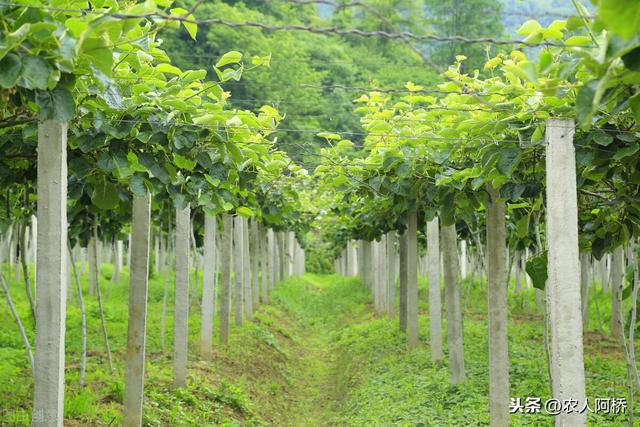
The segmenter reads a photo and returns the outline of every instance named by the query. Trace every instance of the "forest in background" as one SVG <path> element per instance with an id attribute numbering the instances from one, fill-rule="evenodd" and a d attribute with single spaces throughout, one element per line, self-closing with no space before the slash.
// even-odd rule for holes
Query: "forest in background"
<path id="1" fill-rule="evenodd" d="M 173 62 L 182 69 L 208 69 L 208 79 L 218 80 L 212 66 L 220 55 L 230 50 L 242 52 L 246 57 L 271 55 L 269 68 L 262 67 L 244 74 L 241 81 L 227 81 L 222 87 L 234 93 L 231 103 L 239 108 L 256 109 L 265 104 L 275 106 L 284 116 L 281 130 L 277 131 L 278 146 L 310 171 L 318 162 L 317 157 L 302 154 L 302 146 L 318 150 L 328 143 L 316 134 L 320 132 L 347 132 L 357 144 L 364 136 L 354 102 L 364 88 L 377 87 L 402 93 L 408 80 L 427 86 L 435 84 L 439 78 L 437 72 L 425 64 L 421 57 L 404 44 L 386 38 L 333 37 L 328 44 L 326 36 L 299 32 L 264 32 L 256 28 L 231 28 L 224 26 L 201 27 L 195 41 L 183 28 L 163 33 L 164 48 L 172 53 Z M 405 31 L 420 33 L 430 30 L 439 34 L 458 34 L 462 32 L 468 37 L 500 37 L 505 31 L 504 26 L 493 18 L 502 11 L 501 3 L 490 0 L 469 0 L 462 9 L 458 0 L 408 0 L 383 0 L 366 3 L 368 7 L 353 7 L 331 10 L 333 6 L 310 4 L 303 2 L 274 2 L 267 0 L 241 2 L 206 1 L 198 9 L 203 16 L 219 16 L 231 21 L 254 21 L 270 24 L 312 24 L 319 27 L 359 28 L 366 31 Z M 467 57 L 466 67 L 480 68 L 484 62 L 498 52 L 499 47 L 448 42 L 427 44 L 421 46 L 439 67 L 444 69 L 455 61 L 455 55 L 462 54 Z M 181 0 L 176 3 L 187 9 L 193 4 L 193 0 Z"/>

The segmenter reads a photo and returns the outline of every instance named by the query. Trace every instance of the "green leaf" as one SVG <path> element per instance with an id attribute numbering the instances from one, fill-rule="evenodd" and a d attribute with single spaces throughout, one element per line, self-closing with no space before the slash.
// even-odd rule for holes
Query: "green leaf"
<path id="1" fill-rule="evenodd" d="M 65 20 L 65 25 L 71 32 L 75 38 L 80 38 L 83 33 L 87 30 L 89 26 L 86 21 L 77 17 L 73 17 Z"/>
<path id="2" fill-rule="evenodd" d="M 449 226 L 455 224 L 455 202 L 453 194 L 450 193 L 445 196 L 442 201 L 440 209 L 440 219 L 443 226 Z"/>
<path id="3" fill-rule="evenodd" d="M 173 144 L 178 150 L 185 148 L 192 148 L 195 143 L 196 135 L 194 132 L 190 132 L 186 130 L 177 129 L 173 133 L 169 135 L 170 140 Z"/>
<path id="4" fill-rule="evenodd" d="M 92 165 L 83 157 L 76 157 L 69 160 L 68 164 L 69 168 L 69 173 L 76 176 L 78 179 L 82 179 L 86 177 L 92 170 Z"/>
<path id="5" fill-rule="evenodd" d="M 134 195 L 139 196 L 145 196 L 147 192 L 147 189 L 144 182 L 144 178 L 139 174 L 134 174 L 129 181 L 129 185 L 130 189 Z"/>
<path id="6" fill-rule="evenodd" d="M 190 22 L 185 22 L 183 21 L 182 23 L 185 28 L 193 40 L 196 40 L 197 31 L 198 29 L 197 24 Z M 193 19 L 193 15 L 189 15 L 189 19 Z"/>
<path id="7" fill-rule="evenodd" d="M 237 214 L 242 216 L 246 218 L 252 217 L 254 214 L 254 213 L 250 208 L 242 206 L 237 208 L 236 211 Z"/>
<path id="8" fill-rule="evenodd" d="M 582 46 L 589 45 L 593 43 L 592 39 L 588 36 L 572 36 L 565 40 L 565 44 L 569 46 Z"/>
<path id="9" fill-rule="evenodd" d="M 182 21 L 183 25 L 193 40 L 196 40 L 196 37 L 198 28 L 197 24 L 190 22 L 186 22 Z M 182 16 L 186 15 L 186 18 L 190 20 L 194 20 L 194 16 L 192 14 L 188 14 L 188 10 L 181 8 L 174 8 L 169 11 L 172 16 Z"/>
<path id="10" fill-rule="evenodd" d="M 179 210 L 185 209 L 188 205 L 188 203 L 187 199 L 185 195 L 181 193 L 179 193 L 174 195 L 174 207 Z"/>
<path id="11" fill-rule="evenodd" d="M 581 126 L 586 124 L 590 121 L 593 114 L 593 102 L 599 82 L 599 80 L 594 80 L 584 85 L 584 86 L 580 89 L 576 98 L 576 117 L 579 125 Z"/>
<path id="12" fill-rule="evenodd" d="M 12 53 L 10 53 L 1 60 L 0 61 L 0 87 L 7 88 L 13 87 L 16 83 L 20 74 L 22 67 L 22 62 L 19 56 Z"/>
<path id="13" fill-rule="evenodd" d="M 516 233 L 518 238 L 524 238 L 528 235 L 529 227 L 529 215 L 525 215 L 519 219 L 516 224 L 517 229 L 517 233 Z"/>
<path id="14" fill-rule="evenodd" d="M 520 161 L 522 156 L 522 150 L 518 147 L 508 147 L 500 150 L 499 157 L 496 167 L 504 176 L 510 177 L 513 172 Z"/>
<path id="15" fill-rule="evenodd" d="M 540 30 L 542 27 L 537 21 L 533 20 L 529 20 L 524 23 L 521 26 L 516 32 L 521 35 L 530 35 L 530 34 Z"/>
<path id="16" fill-rule="evenodd" d="M 241 65 L 235 69 L 231 67 L 221 70 L 217 67 L 213 67 L 218 77 L 221 82 L 225 82 L 231 80 L 240 81 L 243 71 L 242 65 Z"/>
<path id="17" fill-rule="evenodd" d="M 219 68 L 229 64 L 236 64 L 241 62 L 243 56 L 241 52 L 235 51 L 231 51 L 226 53 L 225 53 L 216 64 L 216 67 Z"/>
<path id="18" fill-rule="evenodd" d="M 190 70 L 186 71 L 183 73 L 181 78 L 183 82 L 188 83 L 194 81 L 201 80 L 205 78 L 207 73 L 206 70 L 199 69 L 201 70 Z"/>
<path id="19" fill-rule="evenodd" d="M 31 24 L 26 23 L 12 33 L 9 33 L 4 36 L 3 37 L 2 43 L 0 43 L 0 59 L 4 58 L 4 56 L 12 50 L 28 36 L 31 28 Z"/>
<path id="20" fill-rule="evenodd" d="M 161 63 L 163 64 L 158 64 L 156 67 L 157 70 L 161 72 L 171 74 L 180 75 L 183 73 L 182 72 L 179 68 L 167 63 Z"/>
<path id="21" fill-rule="evenodd" d="M 526 189 L 526 186 L 522 184 L 517 184 L 509 182 L 500 188 L 500 197 L 515 202 L 519 201 L 522 195 Z M 511 209 L 513 205 L 510 205 Z"/>
<path id="22" fill-rule="evenodd" d="M 552 28 L 547 28 L 540 31 L 544 39 L 562 39 L 563 35 L 562 31 Z"/>
<path id="23" fill-rule="evenodd" d="M 347 140 L 342 140 L 337 143 L 336 147 L 340 149 L 345 150 L 351 149 L 353 148 L 353 144 L 351 141 Z"/>
<path id="24" fill-rule="evenodd" d="M 636 47 L 636 48 L 623 55 L 621 58 L 624 63 L 625 67 L 631 70 L 636 72 L 640 71 L 640 47 Z"/>
<path id="25" fill-rule="evenodd" d="M 634 115 L 635 119 L 636 122 L 640 122 L 640 92 L 636 92 L 629 100 L 628 102 L 631 109 Z"/>
<path id="26" fill-rule="evenodd" d="M 523 80 L 533 83 L 537 83 L 537 73 L 535 64 L 529 61 L 524 61 L 517 65 L 504 65 L 503 69 L 513 74 Z"/>
<path id="27" fill-rule="evenodd" d="M 591 135 L 593 136 L 592 137 L 593 141 L 602 146 L 607 146 L 611 144 L 613 142 L 614 138 L 609 134 L 605 132 L 596 132 Z"/>
<path id="28" fill-rule="evenodd" d="M 636 34 L 640 28 L 640 3 L 636 0 L 600 0 L 598 4 L 598 19 L 602 21 L 607 27 L 611 31 L 618 34 L 627 39 Z"/>
<path id="29" fill-rule="evenodd" d="M 328 140 L 338 140 L 342 139 L 340 135 L 333 133 L 323 132 L 319 132 L 321 133 L 315 134 L 319 137 L 324 138 Z"/>
<path id="30" fill-rule="evenodd" d="M 634 155 L 640 148 L 640 146 L 637 142 L 632 145 L 626 146 L 623 148 L 619 150 L 613 155 L 613 159 L 616 160 L 620 160 L 627 157 Z"/>
<path id="31" fill-rule="evenodd" d="M 566 23 L 566 27 L 567 31 L 571 32 L 577 30 L 575 29 L 581 28 L 585 26 L 584 20 L 581 17 L 573 15 L 567 19 Z"/>
<path id="32" fill-rule="evenodd" d="M 58 86 L 52 91 L 38 91 L 36 94 L 36 102 L 40 109 L 40 120 L 53 120 L 62 123 L 71 120 L 75 115 L 75 103 L 72 95 L 69 90 L 62 86 Z"/>
<path id="33" fill-rule="evenodd" d="M 242 162 L 243 158 L 242 152 L 240 150 L 233 142 L 229 142 L 225 144 L 227 148 L 229 155 L 229 156 L 234 162 L 238 164 Z"/>
<path id="34" fill-rule="evenodd" d="M 179 168 L 188 170 L 189 171 L 193 171 L 196 165 L 196 161 L 194 160 L 189 159 L 176 153 L 174 153 L 174 161 L 175 165 Z"/>
<path id="35" fill-rule="evenodd" d="M 251 61 L 252 65 L 269 67 L 270 65 L 271 57 L 271 53 L 267 54 L 269 55 L 263 56 L 254 56 Z"/>
<path id="36" fill-rule="evenodd" d="M 95 67 L 108 76 L 112 76 L 113 58 L 112 48 L 109 47 L 103 37 L 97 38 L 88 38 L 83 42 L 81 53 L 88 57 L 90 64 Z"/>
<path id="37" fill-rule="evenodd" d="M 141 153 L 138 157 L 141 165 L 147 168 L 152 175 L 159 180 L 164 184 L 168 184 L 171 180 L 170 176 L 164 167 L 158 163 L 157 159 L 153 156 L 149 154 L 145 153 Z"/>
<path id="38" fill-rule="evenodd" d="M 29 56 L 24 59 L 23 64 L 22 79 L 23 77 L 23 86 L 28 89 L 35 89 L 46 90 L 48 87 L 49 74 L 53 71 L 50 65 L 42 58 L 35 56 Z"/>
<path id="39" fill-rule="evenodd" d="M 83 134 L 74 141 L 83 153 L 87 153 L 105 144 L 106 140 L 105 136 L 98 136 Z"/>
<path id="40" fill-rule="evenodd" d="M 553 62 L 553 55 L 550 51 L 546 50 L 540 54 L 539 61 L 539 72 L 542 73 L 546 72 Z"/>
<path id="41" fill-rule="evenodd" d="M 104 180 L 102 183 L 98 183 L 94 188 L 91 198 L 93 204 L 100 209 L 104 210 L 108 210 L 113 209 L 118 206 L 119 202 L 118 190 L 116 186 L 108 181 Z"/>
<path id="42" fill-rule="evenodd" d="M 545 290 L 546 281 L 548 277 L 547 268 L 547 250 L 527 260 L 525 269 L 527 273 L 531 278 L 534 287 L 541 290 Z"/>

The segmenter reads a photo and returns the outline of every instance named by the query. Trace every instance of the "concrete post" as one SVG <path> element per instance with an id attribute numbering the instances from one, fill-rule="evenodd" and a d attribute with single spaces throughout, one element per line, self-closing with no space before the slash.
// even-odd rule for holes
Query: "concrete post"
<path id="1" fill-rule="evenodd" d="M 418 258 L 417 235 L 417 216 L 416 212 L 411 212 L 408 217 L 407 242 L 407 272 L 406 299 L 407 315 L 408 337 L 408 343 L 410 348 L 414 348 L 418 346 L 418 277 L 417 264 Z"/>
<path id="2" fill-rule="evenodd" d="M 387 304 L 386 306 L 388 318 L 391 320 L 395 319 L 396 314 L 395 299 L 396 299 L 395 284 L 396 246 L 395 248 L 396 235 L 394 231 L 389 231 L 386 237 L 387 271 L 386 285 L 385 288 Z"/>
<path id="3" fill-rule="evenodd" d="M 233 229 L 233 218 L 227 214 L 223 214 L 222 218 L 223 224 L 223 232 L 220 241 L 220 254 L 219 258 L 220 272 L 220 341 L 223 346 L 229 343 L 230 330 L 231 300 L 230 284 L 232 243 Z"/>
<path id="4" fill-rule="evenodd" d="M 351 240 L 350 242 L 350 246 L 351 258 L 353 260 L 351 274 L 354 277 L 358 275 L 359 268 L 360 268 L 359 264 L 360 260 L 359 260 L 357 247 L 355 241 Z"/>
<path id="5" fill-rule="evenodd" d="M 408 271 L 408 262 L 407 258 L 408 248 L 408 230 L 406 230 L 400 235 L 399 242 L 399 327 L 401 331 L 406 332 L 407 328 L 407 293 Z"/>
<path id="6" fill-rule="evenodd" d="M 577 215 L 577 200 L 575 154 L 573 143 L 574 123 L 573 119 L 548 119 L 546 129 L 546 165 L 547 221 L 548 259 L 547 302 L 551 328 L 551 352 L 553 397 L 562 401 L 573 399 L 578 400 L 578 407 L 583 407 L 586 398 L 583 353 L 581 312 L 580 307 L 580 276 Z M 586 426 L 586 413 L 573 412 L 561 413 L 555 417 L 555 426 Z"/>
<path id="7" fill-rule="evenodd" d="M 278 262 L 279 272 L 278 281 L 281 282 L 286 279 L 286 243 L 285 232 L 281 231 L 276 233 L 276 239 L 278 246 Z"/>
<path id="8" fill-rule="evenodd" d="M 190 209 L 188 206 L 184 209 L 178 209 L 176 212 L 176 241 L 175 254 L 176 262 L 175 285 L 174 332 L 174 354 L 173 358 L 174 378 L 173 383 L 174 387 L 185 387 L 187 370 L 188 336 L 189 296 L 189 277 L 190 237 L 191 233 L 190 218 Z"/>
<path id="9" fill-rule="evenodd" d="M 72 272 L 72 268 L 70 256 L 67 256 L 67 302 L 70 303 L 73 301 L 73 289 Z"/>
<path id="10" fill-rule="evenodd" d="M 80 274 L 83 275 L 86 273 L 87 265 L 87 248 L 83 247 L 79 247 L 80 270 Z"/>
<path id="11" fill-rule="evenodd" d="M 345 248 L 345 256 L 347 260 L 346 265 L 347 263 L 347 271 L 344 273 L 348 276 L 354 276 L 353 272 L 356 265 L 355 253 L 353 251 L 352 247 L 352 243 L 351 241 L 347 241 Z"/>
<path id="12" fill-rule="evenodd" d="M 209 360 L 212 355 L 213 324 L 214 308 L 214 291 L 215 271 L 214 267 L 215 255 L 215 244 L 217 224 L 215 216 L 205 213 L 204 242 L 204 259 L 202 284 L 201 319 L 200 354 L 203 359 Z"/>
<path id="13" fill-rule="evenodd" d="M 132 264 L 130 268 L 130 283 L 128 317 L 128 327 L 124 403 L 124 414 L 123 427 L 138 427 L 142 425 L 146 338 L 147 301 L 149 264 L 149 246 L 151 198 L 148 192 L 146 196 L 133 196 L 132 223 Z"/>
<path id="14" fill-rule="evenodd" d="M 234 252 L 233 262 L 234 272 L 234 306 L 235 321 L 236 325 L 242 326 L 243 324 L 244 299 L 243 294 L 244 271 L 243 269 L 244 243 L 243 222 L 241 217 L 237 216 L 233 218 L 234 226 L 234 232 L 233 236 L 234 246 L 233 248 Z"/>
<path id="15" fill-rule="evenodd" d="M 588 329 L 589 309 L 589 270 L 590 266 L 589 264 L 590 256 L 587 252 L 580 255 L 581 283 L 581 309 L 582 315 L 583 329 Z"/>
<path id="16" fill-rule="evenodd" d="M 88 292 L 91 297 L 95 294 L 96 279 L 100 274 L 98 270 L 98 265 L 97 261 L 98 257 L 97 252 L 97 243 L 92 236 L 89 241 L 88 253 L 89 257 L 89 263 L 88 261 L 89 269 L 89 287 Z"/>
<path id="17" fill-rule="evenodd" d="M 460 301 L 460 291 L 458 281 L 458 272 L 459 274 L 457 247 L 457 236 L 455 224 L 447 226 L 441 226 L 441 240 L 444 274 L 445 301 L 446 305 L 447 325 L 447 341 L 449 356 L 449 364 L 452 386 L 464 382 L 466 377 L 465 373 L 461 306 Z"/>
<path id="18" fill-rule="evenodd" d="M 514 253 L 513 268 L 514 266 L 514 273 L 515 289 L 516 293 L 522 292 L 522 282 L 521 277 L 522 279 L 521 270 L 521 253 L 517 250 L 515 250 Z"/>
<path id="19" fill-rule="evenodd" d="M 154 238 L 153 237 L 154 243 L 154 270 L 155 272 L 159 272 L 161 268 L 160 261 L 160 239 L 157 232 L 156 231 Z"/>
<path id="20" fill-rule="evenodd" d="M 260 299 L 259 278 L 259 243 L 258 224 L 255 218 L 250 221 L 250 263 L 251 267 L 252 307 L 257 307 Z"/>
<path id="21" fill-rule="evenodd" d="M 34 271 L 37 271 L 37 262 L 36 258 L 37 242 L 37 218 L 34 214 L 31 217 L 31 232 L 30 257 L 34 265 Z M 34 284 L 37 290 L 37 283 Z"/>
<path id="22" fill-rule="evenodd" d="M 507 323 L 507 282 L 506 259 L 507 255 L 506 238 L 505 202 L 499 199 L 499 191 L 489 185 L 487 189 L 491 198 L 491 206 L 487 207 L 486 221 L 487 235 L 487 268 L 488 278 L 489 366 L 490 421 L 492 426 L 500 427 L 509 425 L 509 369 Z"/>
<path id="23" fill-rule="evenodd" d="M 462 279 L 466 279 L 468 274 L 467 263 L 468 256 L 467 255 L 467 243 L 464 239 L 460 241 L 460 265 L 461 277 Z"/>
<path id="24" fill-rule="evenodd" d="M 356 255 L 357 261 L 356 260 L 357 266 L 357 275 L 362 279 L 363 283 L 365 282 L 364 261 L 364 253 L 363 248 L 364 244 L 364 240 L 358 240 L 358 243 Z"/>
<path id="25" fill-rule="evenodd" d="M 380 303 L 379 292 L 379 288 L 378 284 L 380 271 L 379 272 L 378 253 L 378 248 L 379 246 L 377 241 L 373 240 L 371 243 L 370 258 L 370 267 L 371 273 L 370 277 L 371 283 L 371 291 L 373 298 L 374 303 L 374 307 L 376 314 L 379 314 L 379 307 Z"/>
<path id="26" fill-rule="evenodd" d="M 276 246 L 275 237 L 273 229 L 269 228 L 267 234 L 267 243 L 269 258 L 269 288 L 273 289 L 277 280 L 276 277 L 277 273 L 276 252 Z"/>
<path id="27" fill-rule="evenodd" d="M 113 281 L 116 285 L 120 283 L 120 277 L 123 265 L 123 244 L 122 240 L 117 240 L 115 243 L 115 257 Z"/>
<path id="28" fill-rule="evenodd" d="M 388 314 L 388 265 L 387 242 L 387 234 L 383 234 L 379 245 L 378 260 L 380 271 L 379 287 L 380 301 L 380 315 L 383 316 Z"/>
<path id="29" fill-rule="evenodd" d="M 37 173 L 38 195 L 37 206 L 38 230 L 37 265 L 36 282 L 38 286 L 36 302 L 35 377 L 34 400 L 32 422 L 34 426 L 62 426 L 64 409 L 65 330 L 66 311 L 67 237 L 67 124 L 46 121 L 39 124 L 38 131 Z"/>
<path id="30" fill-rule="evenodd" d="M 132 242 L 131 233 L 130 235 L 129 233 L 127 243 L 128 241 L 127 253 L 126 264 L 130 271 L 131 261 L 131 240 Z"/>
<path id="31" fill-rule="evenodd" d="M 607 254 L 602 257 L 601 262 L 601 269 L 602 267 L 601 274 L 602 274 L 601 279 L 601 284 L 603 293 L 608 292 L 609 288 L 610 278 L 611 254 Z"/>
<path id="32" fill-rule="evenodd" d="M 264 226 L 260 226 L 259 229 L 260 234 L 259 238 L 260 254 L 261 280 L 261 284 L 262 288 L 261 293 L 261 302 L 265 304 L 268 300 L 268 246 L 267 237 Z"/>
<path id="33" fill-rule="evenodd" d="M 362 240 L 362 253 L 363 275 L 363 281 L 365 285 L 368 289 L 372 290 L 372 278 L 373 278 L 371 261 L 372 261 L 372 241 Z"/>
<path id="34" fill-rule="evenodd" d="M 622 291 L 625 273 L 624 270 L 624 251 L 622 245 L 619 245 L 613 252 L 611 257 L 610 278 L 612 293 L 611 332 L 613 337 L 620 341 L 623 339 L 620 315 L 620 301 L 618 298 L 618 293 Z"/>
<path id="35" fill-rule="evenodd" d="M 244 309 L 246 316 L 249 321 L 253 321 L 253 299 L 251 269 L 251 262 L 249 252 L 250 252 L 249 243 L 249 223 L 247 218 L 242 217 L 242 245 L 243 253 L 242 260 L 243 282 L 243 299 Z"/>
<path id="36" fill-rule="evenodd" d="M 439 362 L 443 359 L 442 338 L 442 305 L 441 301 L 440 270 L 440 253 L 439 230 L 439 221 L 436 215 L 432 220 L 427 223 L 427 275 L 429 295 L 430 337 L 430 345 L 432 361 Z"/>
<path id="37" fill-rule="evenodd" d="M 287 275 L 287 279 L 293 275 L 293 258 L 295 238 L 295 234 L 291 231 L 286 233 L 287 241 L 287 258 L 286 256 L 287 264 L 287 269 L 286 267 Z"/>

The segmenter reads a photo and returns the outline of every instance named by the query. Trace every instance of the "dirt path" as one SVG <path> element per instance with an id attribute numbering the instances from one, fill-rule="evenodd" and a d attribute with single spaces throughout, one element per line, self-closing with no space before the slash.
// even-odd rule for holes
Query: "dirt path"
<path id="1" fill-rule="evenodd" d="M 332 342 L 333 335 L 346 323 L 357 322 L 359 317 L 348 311 L 332 321 L 317 323 L 309 327 L 301 325 L 301 332 L 299 336 L 299 349 L 295 363 L 292 369 L 295 373 L 293 383 L 294 395 L 298 396 L 297 400 L 292 406 L 294 413 L 292 417 L 292 426 L 317 426 L 340 425 L 339 416 L 340 409 L 344 394 L 340 389 L 343 371 L 338 365 L 339 356 Z M 322 277 L 312 277 L 304 277 L 305 282 L 312 286 L 308 296 L 312 301 L 317 300 L 318 306 L 323 307 L 323 299 L 331 298 L 330 292 L 333 285 L 328 282 Z"/>

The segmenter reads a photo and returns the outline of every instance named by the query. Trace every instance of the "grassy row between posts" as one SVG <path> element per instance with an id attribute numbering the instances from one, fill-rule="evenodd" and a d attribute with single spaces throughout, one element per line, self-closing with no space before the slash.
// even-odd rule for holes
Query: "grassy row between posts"
<path id="1" fill-rule="evenodd" d="M 144 424 L 156 426 L 259 425 L 273 425 L 291 417 L 289 389 L 294 374 L 290 368 L 295 357 L 294 329 L 289 331 L 285 313 L 278 306 L 262 306 L 256 314 L 254 323 L 246 322 L 243 327 L 232 326 L 231 344 L 226 348 L 219 348 L 217 337 L 218 323 L 215 319 L 214 356 L 213 361 L 203 361 L 198 357 L 200 326 L 199 301 L 192 300 L 189 324 L 189 364 L 188 387 L 184 389 L 172 389 L 172 358 L 173 280 L 170 281 L 166 326 L 165 353 L 161 343 L 161 316 L 165 275 L 153 274 L 149 284 L 148 321 Z M 88 274 L 82 277 L 87 312 L 88 344 L 88 360 L 84 387 L 78 384 L 81 352 L 81 317 L 75 292 L 67 308 L 65 426 L 120 425 L 122 418 L 127 327 L 128 277 L 125 271 L 119 284 L 110 283 L 111 265 L 104 265 L 102 269 L 102 290 L 107 326 L 115 367 L 113 375 L 109 370 L 101 330 L 97 299 L 88 295 Z M 0 338 L 0 425 L 28 425 L 30 421 L 33 381 L 20 336 L 11 314 L 5 312 L 2 298 Z M 11 292 L 32 343 L 34 339 L 34 325 L 30 316 L 23 283 L 11 283 Z"/>
<path id="2" fill-rule="evenodd" d="M 464 327 L 464 341 L 467 382 L 457 387 L 449 386 L 449 371 L 446 361 L 440 366 L 432 364 L 428 346 L 429 325 L 426 281 L 421 280 L 419 285 L 420 295 L 420 310 L 419 333 L 422 346 L 412 351 L 405 350 L 403 334 L 398 332 L 397 322 L 372 317 L 366 321 L 348 326 L 336 335 L 335 344 L 349 392 L 342 408 L 340 417 L 344 425 L 489 426 L 487 316 L 486 283 L 463 283 Z M 533 288 L 516 295 L 512 285 L 509 291 L 509 321 L 510 395 L 515 398 L 539 397 L 543 402 L 551 397 L 543 343 L 543 315 L 536 307 Z M 626 398 L 625 378 L 626 374 L 623 352 L 619 344 L 608 337 L 611 307 L 611 293 L 598 293 L 598 303 L 603 319 L 605 336 L 600 335 L 593 296 L 590 301 L 590 320 L 585 335 L 585 364 L 588 399 L 593 410 L 596 398 Z M 513 426 L 553 426 L 552 418 L 542 410 L 541 414 L 516 413 L 510 417 Z M 589 425 L 617 426 L 626 424 L 627 415 L 601 414 L 589 414 Z M 636 418 L 640 415 L 636 408 Z"/>
<path id="3" fill-rule="evenodd" d="M 486 298 L 483 284 L 463 285 L 466 309 L 464 322 L 465 354 L 468 380 L 463 386 L 451 387 L 446 362 L 438 367 L 431 363 L 428 345 L 428 324 L 426 283 L 420 281 L 420 335 L 422 346 L 408 352 L 396 322 L 374 317 L 369 295 L 358 279 L 312 275 L 291 279 L 274 290 L 269 304 L 260 306 L 254 320 L 241 327 L 233 326 L 231 346 L 220 349 L 215 338 L 213 361 L 203 361 L 197 356 L 200 322 L 198 301 L 194 300 L 191 307 L 188 388 L 172 389 L 172 293 L 169 297 L 164 354 L 161 346 L 160 330 L 164 276 L 154 274 L 149 287 L 147 374 L 145 394 L 145 425 L 199 426 L 218 425 L 421 425 L 430 426 L 485 425 L 489 424 Z M 67 361 L 65 409 L 66 425 L 120 425 L 124 390 L 124 362 L 127 326 L 128 279 L 125 273 L 120 284 L 110 283 L 110 265 L 103 266 L 103 294 L 108 331 L 115 362 L 115 374 L 109 373 L 100 327 L 96 297 L 87 296 L 87 276 L 83 277 L 88 318 L 89 356 L 84 388 L 78 384 L 81 343 L 79 308 L 74 295 L 69 304 L 67 319 Z M 520 294 L 510 293 L 509 341 L 511 389 L 512 397 L 550 397 L 543 348 L 542 317 L 536 308 L 533 289 Z M 29 423 L 33 381 L 14 319 L 3 310 L 0 314 L 4 327 L 0 329 L 0 425 L 25 425 Z M 621 349 L 613 340 L 599 336 L 594 301 L 591 297 L 590 324 L 585 336 L 588 398 L 626 397 L 624 384 L 625 366 Z M 11 291 L 31 339 L 34 335 L 22 281 L 11 284 Z M 514 414 L 512 425 L 552 425 L 549 415 Z M 589 415 L 592 425 L 621 425 L 627 416 Z M 598 296 L 607 335 L 611 293 Z"/>

